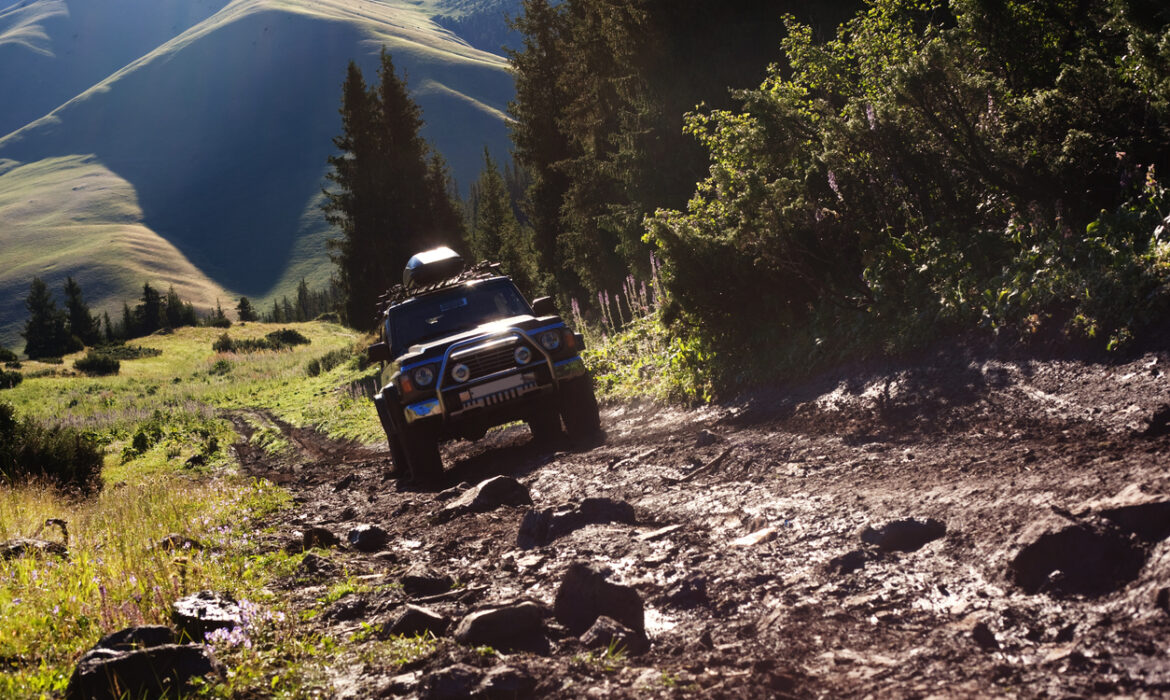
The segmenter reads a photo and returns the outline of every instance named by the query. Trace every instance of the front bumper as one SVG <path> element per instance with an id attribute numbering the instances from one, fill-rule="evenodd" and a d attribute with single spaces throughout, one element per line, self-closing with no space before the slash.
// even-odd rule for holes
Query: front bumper
<path id="1" fill-rule="evenodd" d="M 585 376 L 586 370 L 583 361 L 578 355 L 553 364 L 551 372 L 547 364 L 522 369 L 503 375 L 496 375 L 485 380 L 442 391 L 441 397 L 432 397 L 403 406 L 404 418 L 409 425 L 422 420 L 429 425 L 442 422 L 458 422 L 471 415 L 476 415 L 479 419 L 485 411 L 522 403 L 531 398 L 555 392 L 560 382 Z M 500 422 L 506 422 L 511 418 L 503 417 Z M 510 410 L 501 412 L 510 416 Z"/>

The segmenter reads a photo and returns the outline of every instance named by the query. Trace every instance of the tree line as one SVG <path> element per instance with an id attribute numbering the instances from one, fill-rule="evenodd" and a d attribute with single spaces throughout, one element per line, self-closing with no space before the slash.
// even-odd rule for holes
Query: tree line
<path id="1" fill-rule="evenodd" d="M 121 316 L 113 321 L 107 311 L 99 315 L 91 312 L 79 284 L 70 275 L 62 286 L 66 304 L 61 309 L 45 281 L 35 276 L 25 300 L 28 317 L 21 333 L 25 341 L 25 355 L 30 359 L 54 358 L 78 351 L 84 348 L 112 345 L 160 331 L 200 325 L 227 328 L 233 323 L 218 301 L 215 309 L 200 316 L 192 303 L 182 299 L 172 285 L 165 294 L 148 283 L 144 283 L 142 294 L 135 305 L 123 301 Z M 260 321 L 281 323 L 307 321 L 335 312 L 340 299 L 340 290 L 334 283 L 321 290 L 311 290 L 303 278 L 292 301 L 286 294 L 280 301 L 274 299 L 271 311 L 261 315 L 246 296 L 240 297 L 235 309 L 239 322 Z M 11 351 L 0 347 L 0 360 L 16 359 Z"/>
<path id="2" fill-rule="evenodd" d="M 1075 339 L 1114 349 L 1170 314 L 1170 197 L 1161 181 L 1170 159 L 1170 8 L 1152 0 L 879 0 L 815 4 L 687 0 L 525 0 L 513 24 L 523 44 L 508 55 L 515 78 L 511 163 L 485 154 L 485 167 L 464 207 L 465 221 L 438 230 L 478 257 L 501 259 L 529 290 L 589 303 L 602 290 L 617 290 L 630 271 L 645 280 L 652 251 L 660 261 L 671 301 L 665 321 L 711 349 L 763 350 L 805 357 L 908 346 L 937 335 L 974 328 L 1020 340 Z M 424 241 L 384 227 L 370 235 L 391 240 L 378 268 L 395 271 Z M 378 291 L 350 301 L 366 315 Z M 354 150 L 333 163 L 348 167 L 361 160 Z"/>

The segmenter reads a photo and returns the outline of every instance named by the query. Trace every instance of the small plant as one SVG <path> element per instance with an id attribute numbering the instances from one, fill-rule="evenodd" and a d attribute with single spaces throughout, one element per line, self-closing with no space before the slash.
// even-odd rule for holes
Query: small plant
<path id="1" fill-rule="evenodd" d="M 103 462 L 103 451 L 92 436 L 71 428 L 58 426 L 48 427 L 28 418 L 17 420 L 13 406 L 0 402 L 0 478 L 10 483 L 38 477 L 46 479 L 63 488 L 73 488 L 85 493 L 90 493 L 100 488 L 100 472 Z"/>
<path id="2" fill-rule="evenodd" d="M 212 345 L 212 349 L 217 352 L 224 353 L 235 353 L 235 344 L 231 337 L 227 333 L 223 333 L 219 337 Z"/>
<path id="3" fill-rule="evenodd" d="M 88 376 L 105 376 L 118 374 L 120 370 L 120 361 L 103 353 L 91 350 L 84 357 L 79 359 L 74 362 L 74 368 L 79 371 Z"/>
<path id="4" fill-rule="evenodd" d="M 315 358 L 309 362 L 306 368 L 306 373 L 310 376 L 316 376 L 328 372 L 337 366 L 345 362 L 353 356 L 350 350 L 342 348 L 330 352 L 318 358 Z"/>
<path id="5" fill-rule="evenodd" d="M 130 360 L 156 357 L 162 354 L 160 349 L 120 344 L 102 346 L 99 351 L 102 355 L 119 360 Z"/>
<path id="6" fill-rule="evenodd" d="M 6 389 L 13 388 L 21 383 L 23 379 L 23 376 L 20 372 L 0 370 L 0 389 Z"/>
<path id="7" fill-rule="evenodd" d="M 0 362 L 14 362 L 18 359 L 17 355 L 10 350 L 0 345 Z"/>

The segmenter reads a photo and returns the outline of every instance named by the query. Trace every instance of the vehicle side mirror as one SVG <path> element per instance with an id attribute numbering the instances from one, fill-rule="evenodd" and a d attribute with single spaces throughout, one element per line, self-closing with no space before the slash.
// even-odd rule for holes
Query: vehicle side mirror
<path id="1" fill-rule="evenodd" d="M 370 345 L 367 349 L 367 358 L 370 364 L 388 362 L 392 360 L 389 345 L 384 341 Z"/>
<path id="2" fill-rule="evenodd" d="M 533 299 L 532 306 L 535 315 L 542 316 L 555 315 L 557 311 L 554 301 L 551 297 L 546 296 Z"/>

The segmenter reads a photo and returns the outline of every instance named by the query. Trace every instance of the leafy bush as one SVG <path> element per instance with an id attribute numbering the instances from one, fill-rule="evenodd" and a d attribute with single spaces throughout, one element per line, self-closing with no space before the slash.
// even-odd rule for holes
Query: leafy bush
<path id="1" fill-rule="evenodd" d="M 308 364 L 306 370 L 308 376 L 316 376 L 329 371 L 353 357 L 352 351 L 348 349 L 342 348 L 330 352 L 318 358 L 312 359 Z"/>
<path id="2" fill-rule="evenodd" d="M 296 330 L 287 328 L 267 333 L 266 338 L 274 349 L 279 349 L 285 347 L 290 347 L 298 345 L 311 344 L 311 340 Z"/>
<path id="3" fill-rule="evenodd" d="M 83 357 L 74 362 L 74 368 L 83 373 L 89 376 L 102 376 L 119 374 L 120 368 L 120 362 L 116 359 L 100 352 L 91 350 Z"/>
<path id="4" fill-rule="evenodd" d="M 14 362 L 18 360 L 18 356 L 10 350 L 0 345 L 0 362 Z"/>
<path id="5" fill-rule="evenodd" d="M 814 362 L 845 347 L 885 350 L 917 344 L 932 335 L 975 326 L 1025 337 L 1048 324 L 1114 348 L 1163 316 L 1170 277 L 1163 219 L 1170 205 L 1153 171 L 1170 164 L 1170 54 L 1157 50 L 1159 32 L 1143 28 L 1119 5 L 1097 0 L 1081 4 L 1076 18 L 1064 17 L 1058 3 L 1008 3 L 998 17 L 971 0 L 874 0 L 830 41 L 818 42 L 810 28 L 790 20 L 784 55 L 758 89 L 740 92 L 743 110 L 691 114 L 686 127 L 710 153 L 711 169 L 684 211 L 660 211 L 647 221 L 647 238 L 661 249 L 680 334 L 701 336 L 730 356 L 774 357 L 777 350 Z"/>
<path id="6" fill-rule="evenodd" d="M 268 350 L 281 350 L 304 344 L 310 344 L 311 340 L 296 330 L 288 329 L 282 329 L 268 333 L 263 339 L 233 339 L 226 333 L 220 336 L 213 345 L 213 349 L 218 352 L 233 353 L 247 353 Z"/>
<path id="7" fill-rule="evenodd" d="M 100 472 L 103 461 L 103 451 L 92 436 L 67 427 L 47 427 L 28 418 L 17 420 L 12 405 L 0 403 L 0 477 L 10 483 L 29 478 L 45 478 L 63 488 L 75 489 L 83 493 L 91 493 L 100 488 Z"/>
<path id="8" fill-rule="evenodd" d="M 23 376 L 20 372 L 0 370 L 0 389 L 6 389 L 13 388 L 21 383 L 23 379 Z"/>
<path id="9" fill-rule="evenodd" d="M 160 349 L 120 344 L 103 346 L 98 350 L 102 355 L 119 360 L 130 360 L 148 358 L 160 356 L 162 352 Z"/>
<path id="10" fill-rule="evenodd" d="M 231 337 L 226 333 L 220 335 L 218 339 L 213 343 L 212 347 L 214 351 L 222 353 L 228 353 L 235 352 L 235 344 Z"/>

